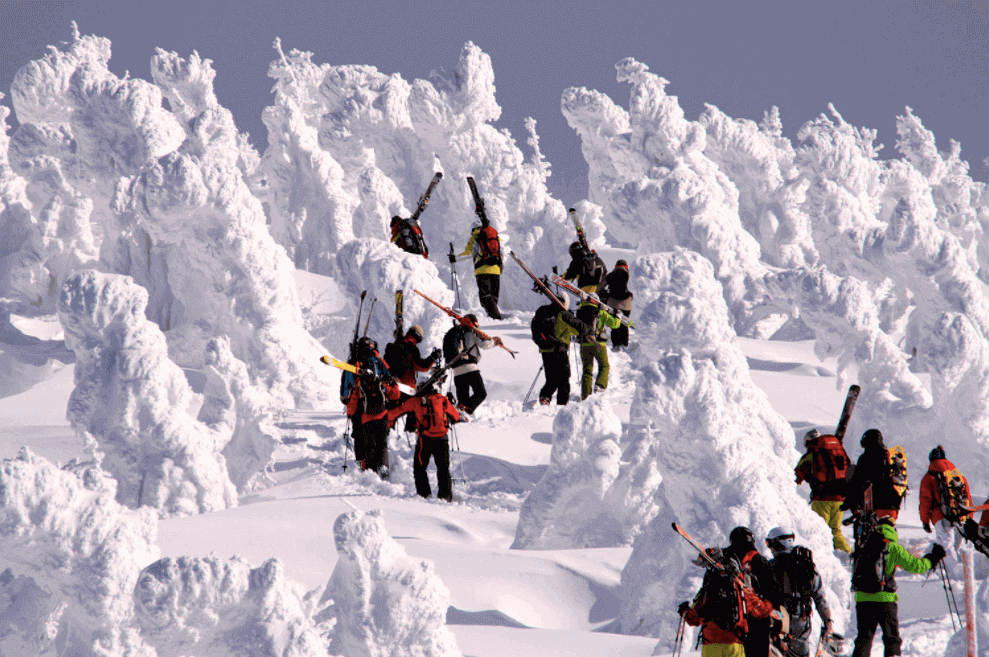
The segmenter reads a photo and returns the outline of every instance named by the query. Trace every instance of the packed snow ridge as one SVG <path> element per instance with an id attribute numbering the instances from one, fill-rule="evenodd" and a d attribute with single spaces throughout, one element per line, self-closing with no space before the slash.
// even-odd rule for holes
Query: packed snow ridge
<path id="1" fill-rule="evenodd" d="M 259 155 L 214 95 L 211 61 L 157 50 L 151 58 L 151 82 L 109 73 L 110 41 L 74 31 L 71 41 L 18 71 L 10 90 L 20 128 L 0 133 L 0 313 L 3 356 L 28 380 L 56 358 L 76 361 L 76 385 L 68 416 L 93 455 L 78 475 L 26 455 L 3 464 L 3 555 L 24 554 L 27 539 L 54 551 L 68 570 L 9 561 L 2 602 L 36 600 L 38 613 L 21 611 L 8 648 L 46 649 L 58 636 L 88 652 L 97 643 L 134 654 L 180 654 L 194 635 L 220 651 L 227 622 L 243 619 L 278 650 L 306 654 L 322 641 L 355 654 L 386 654 L 390 645 L 411 641 L 426 654 L 456 654 L 439 618 L 445 592 L 434 573 L 400 555 L 374 515 L 338 519 L 339 568 L 318 604 L 285 583 L 276 561 L 254 568 L 235 560 L 154 561 L 153 517 L 200 513 L 236 505 L 238 494 L 264 486 L 263 472 L 280 437 L 271 416 L 280 410 L 335 407 L 337 377 L 317 357 L 344 354 L 360 290 L 381 301 L 406 290 L 406 323 L 425 326 L 427 346 L 437 345 L 446 322 L 410 289 L 453 303 L 445 245 L 461 251 L 474 214 L 463 177 L 474 175 L 501 239 L 540 274 L 563 262 L 573 235 L 564 206 L 546 192 L 550 166 L 541 155 L 534 121 L 527 122 L 527 157 L 509 133 L 490 124 L 499 117 L 491 58 L 468 42 L 454 67 L 411 82 L 368 66 L 316 65 L 312 54 L 275 46 L 273 103 L 263 112 L 270 146 Z M 689 597 L 698 580 L 668 527 L 674 519 L 691 525 L 703 542 L 720 543 L 734 524 L 749 524 L 758 535 L 778 524 L 791 524 L 814 550 L 835 608 L 847 609 L 846 574 L 830 555 L 826 528 L 799 500 L 789 475 L 797 457 L 793 431 L 754 384 L 734 336 L 815 339 L 817 354 L 837 356 L 842 389 L 854 377 L 863 389 L 848 435 L 876 425 L 911 454 L 926 454 L 936 437 L 979 491 L 989 486 L 989 309 L 987 305 L 989 193 L 971 178 L 955 141 L 945 152 L 909 108 L 897 120 L 899 160 L 879 161 L 874 131 L 847 124 L 835 108 L 804 125 L 791 144 L 774 107 L 759 124 L 708 107 L 692 122 L 647 65 L 628 58 L 616 64 L 618 79 L 631 85 L 628 110 L 593 89 L 565 89 L 561 109 L 580 138 L 589 169 L 589 198 L 576 204 L 594 246 L 632 249 L 637 330 L 630 354 L 634 392 L 631 426 L 624 431 L 607 400 L 565 409 L 554 419 L 552 464 L 520 512 L 515 548 L 632 545 L 613 631 L 672 637 L 674 599 Z M 435 170 L 445 174 L 422 221 L 433 258 L 406 255 L 388 242 L 389 216 L 408 213 Z M 331 278 L 344 295 L 339 314 L 315 320 L 303 315 L 292 276 L 296 269 Z M 506 265 L 502 299 L 522 317 L 540 301 L 518 267 Z M 94 595 L 83 595 L 71 564 L 99 547 L 112 551 Z M 24 336 L 13 319 L 57 316 L 65 329 L 65 344 Z M 392 320 L 379 310 L 368 333 L 390 335 Z M 167 600 L 186 600 L 198 610 L 166 615 Z M 464 262 L 464 306 L 479 308 Z M 76 532 L 103 527 L 109 539 L 75 541 Z M 31 504 L 68 519 L 37 523 Z M 919 481 L 924 459 L 913 458 L 909 476 Z M 381 618 L 367 610 L 371 598 L 382 601 Z M 187 590 L 183 578 L 200 578 L 203 589 Z M 182 631 L 160 634 L 164 618 Z M 381 628 L 379 645 L 365 629 Z M 269 603 L 288 615 L 271 617 Z"/>

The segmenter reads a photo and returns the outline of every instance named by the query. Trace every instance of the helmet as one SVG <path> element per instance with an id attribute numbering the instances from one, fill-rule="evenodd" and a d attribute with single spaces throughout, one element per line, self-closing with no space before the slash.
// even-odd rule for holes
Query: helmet
<path id="1" fill-rule="evenodd" d="M 391 224 L 389 225 L 393 226 L 400 221 L 401 221 L 401 217 L 396 215 L 391 218 Z"/>
<path id="2" fill-rule="evenodd" d="M 788 552 L 792 550 L 795 537 L 794 533 L 788 529 L 783 527 L 775 527 L 768 532 L 766 542 L 767 546 L 774 552 Z"/>
<path id="3" fill-rule="evenodd" d="M 372 338 L 364 336 L 358 340 L 357 347 L 358 354 L 363 354 L 365 358 L 368 352 L 372 352 L 377 350 L 377 343 Z"/>
<path id="4" fill-rule="evenodd" d="M 938 445 L 937 447 L 932 450 L 929 454 L 929 461 L 932 462 L 939 459 L 945 459 L 946 455 L 945 451 L 942 445 Z"/>
<path id="5" fill-rule="evenodd" d="M 409 328 L 406 334 L 407 338 L 409 336 L 416 338 L 417 342 L 422 342 L 424 334 L 421 325 L 414 325 Z"/>
<path id="6" fill-rule="evenodd" d="M 564 309 L 569 309 L 569 297 L 563 293 L 559 293 L 555 295 L 562 305 Z"/>
<path id="7" fill-rule="evenodd" d="M 571 244 L 569 248 L 569 252 L 571 256 L 575 256 L 581 253 L 583 249 L 579 241 L 576 241 Z"/>
<path id="8" fill-rule="evenodd" d="M 755 541 L 753 533 L 747 527 L 739 526 L 732 530 L 729 535 L 729 539 L 731 547 L 736 550 L 746 549 L 755 549 Z"/>
<path id="9" fill-rule="evenodd" d="M 812 430 L 807 431 L 804 437 L 804 443 L 806 447 L 811 441 L 816 439 L 820 437 L 820 432 L 815 428 L 810 429 Z"/>
<path id="10" fill-rule="evenodd" d="M 883 435 L 879 429 L 871 428 L 864 432 L 860 441 L 860 445 L 864 448 L 870 445 L 874 445 L 885 448 Z"/>
<path id="11" fill-rule="evenodd" d="M 627 270 L 628 268 L 628 264 L 625 260 L 621 259 L 620 259 L 615 263 L 615 268 L 623 268 Z"/>

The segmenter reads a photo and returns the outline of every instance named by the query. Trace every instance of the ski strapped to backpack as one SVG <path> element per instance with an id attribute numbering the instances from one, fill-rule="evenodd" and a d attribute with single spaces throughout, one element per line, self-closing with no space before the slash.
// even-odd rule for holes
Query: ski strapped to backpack
<path id="1" fill-rule="evenodd" d="M 588 243 L 585 235 L 584 230 L 577 213 L 574 208 L 570 208 L 568 211 L 569 216 L 574 224 L 577 235 L 578 241 L 583 249 L 587 252 L 593 252 Z"/>
<path id="2" fill-rule="evenodd" d="M 449 316 L 457 321 L 463 326 L 467 326 L 479 337 L 484 340 L 492 340 L 492 337 L 475 326 L 470 326 L 464 316 L 457 313 L 451 309 L 439 303 L 415 289 L 414 292 L 445 312 Z M 500 343 L 498 346 L 510 353 L 514 359 L 517 352 Z"/>
<path id="3" fill-rule="evenodd" d="M 397 216 L 392 219 L 397 222 L 397 226 L 393 225 L 393 241 L 404 251 L 415 254 L 421 254 L 424 258 L 428 258 L 428 251 L 418 219 L 428 205 L 431 194 L 442 177 L 442 173 L 437 171 L 430 182 L 425 193 L 420 196 L 417 207 L 412 216 L 406 219 Z"/>
<path id="4" fill-rule="evenodd" d="M 443 176 L 442 172 L 436 172 L 432 178 L 425 192 L 420 196 L 417 207 L 410 219 L 416 221 L 428 205 L 432 193 L 438 183 L 439 183 Z"/>
<path id="5" fill-rule="evenodd" d="M 356 354 L 357 344 L 359 337 L 359 332 L 362 309 L 364 300 L 366 296 L 367 290 L 361 291 L 359 308 L 353 337 L 349 347 L 349 361 L 356 361 Z"/>
<path id="6" fill-rule="evenodd" d="M 368 378 L 375 381 L 381 381 L 389 377 L 378 376 L 369 370 L 364 369 L 359 370 L 356 365 L 350 363 L 346 363 L 334 358 L 324 355 L 319 360 L 323 363 L 354 374 L 355 376 Z M 416 390 L 407 385 L 395 380 L 394 383 L 402 393 L 412 395 L 416 394 Z"/>
<path id="7" fill-rule="evenodd" d="M 594 293 L 585 292 L 565 279 L 561 275 L 554 274 L 551 280 L 554 284 L 559 286 L 579 297 L 581 301 L 591 303 L 619 320 L 623 326 L 633 329 L 635 328 L 634 323 L 627 317 L 620 313 L 601 301 L 598 296 Z"/>
<path id="8" fill-rule="evenodd" d="M 496 265 L 500 267 L 503 263 L 501 255 L 500 242 L 497 231 L 491 224 L 486 215 L 484 200 L 479 194 L 476 184 L 472 176 L 466 176 L 475 204 L 475 213 L 481 222 L 481 226 L 475 239 L 482 254 L 481 259 L 475 263 L 475 267 L 479 266 Z"/>
<path id="9" fill-rule="evenodd" d="M 404 337 L 403 322 L 403 310 L 404 294 L 402 290 L 395 290 L 395 321 L 396 327 L 393 336 L 396 343 Z"/>
<path id="10" fill-rule="evenodd" d="M 965 518 L 970 513 L 965 509 L 972 504 L 966 479 L 957 469 L 957 467 L 944 472 L 930 470 L 929 473 L 933 475 L 937 484 L 941 511 L 945 518 L 953 523 L 957 523 Z"/>
<path id="11" fill-rule="evenodd" d="M 851 418 L 852 413 L 861 389 L 859 385 L 850 385 L 843 408 L 834 436 L 842 444 L 844 436 Z"/>

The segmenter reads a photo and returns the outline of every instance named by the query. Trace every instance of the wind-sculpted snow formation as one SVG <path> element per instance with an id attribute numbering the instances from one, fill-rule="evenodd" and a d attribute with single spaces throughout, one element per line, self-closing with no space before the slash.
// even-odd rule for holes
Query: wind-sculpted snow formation
<path id="1" fill-rule="evenodd" d="M 158 326 L 147 320 L 144 313 L 148 297 L 146 290 L 127 277 L 84 270 L 69 277 L 63 288 L 58 308 L 68 346 L 76 352 L 75 388 L 70 398 L 67 416 L 78 433 L 95 442 L 103 468 L 117 480 L 116 501 L 132 508 L 151 506 L 164 515 L 185 515 L 237 506 L 236 492 L 227 473 L 223 453 L 234 428 L 229 414 L 211 413 L 218 420 L 211 426 L 199 422 L 191 413 L 194 398 L 182 369 L 168 358 L 166 341 Z"/>
<path id="2" fill-rule="evenodd" d="M 133 609 L 133 591 L 142 567 L 157 558 L 157 520 L 150 510 L 131 511 L 114 502 L 115 483 L 96 468 L 61 469 L 23 447 L 17 458 L 0 462 L 0 655 L 128 655 L 154 657 L 154 652 L 146 648 L 131 624 Z"/>
<path id="3" fill-rule="evenodd" d="M 170 357 L 184 367 L 202 369 L 208 340 L 227 335 L 233 354 L 247 364 L 253 381 L 270 390 L 269 406 L 309 406 L 333 397 L 330 381 L 316 360 L 321 351 L 316 341 L 304 331 L 289 260 L 268 233 L 263 207 L 243 179 L 258 165 L 259 157 L 236 130 L 231 114 L 217 103 L 212 87 L 215 71 L 195 53 L 187 60 L 159 49 L 150 62 L 155 85 L 140 79 L 120 79 L 109 72 L 110 44 L 107 39 L 80 35 L 76 29 L 69 44 L 18 70 L 11 88 L 14 109 L 21 124 L 8 143 L 4 219 L 23 236 L 19 249 L 6 258 L 15 266 L 4 278 L 4 297 L 15 299 L 18 310 L 33 306 L 36 313 L 54 313 L 57 292 L 70 273 L 85 266 L 130 276 L 150 293 L 147 314 L 167 335 Z M 40 227 L 26 230 L 33 220 Z"/>
<path id="4" fill-rule="evenodd" d="M 637 379 L 630 415 L 630 443 L 623 456 L 621 471 L 609 490 L 614 515 L 632 538 L 633 551 L 622 573 L 621 606 L 615 629 L 624 633 L 663 637 L 661 644 L 669 651 L 677 623 L 676 604 L 695 593 L 699 571 L 688 563 L 692 550 L 670 527 L 676 520 L 705 545 L 726 545 L 729 531 L 740 524 L 751 528 L 759 542 L 773 526 L 786 525 L 795 530 L 800 542 L 813 550 L 839 625 L 846 621 L 840 612 L 848 607 L 847 574 L 832 553 L 830 530 L 798 494 L 791 475 L 797 459 L 791 427 L 770 405 L 766 396 L 751 380 L 745 358 L 728 323 L 729 315 L 711 264 L 696 253 L 679 248 L 673 253 L 639 257 L 632 265 L 632 278 L 638 282 L 636 299 L 642 309 L 637 322 L 638 349 L 632 352 Z"/>
<path id="5" fill-rule="evenodd" d="M 554 549 L 616 546 L 625 542 L 620 528 L 615 528 L 608 517 L 605 496 L 618 474 L 621 451 L 618 443 L 622 432 L 621 421 L 607 402 L 592 398 L 587 402 L 562 408 L 553 420 L 553 443 L 550 467 L 537 485 L 526 498 L 521 508 L 513 549 Z"/>
<path id="6" fill-rule="evenodd" d="M 420 657 L 460 657 L 456 639 L 445 624 L 450 592 L 435 573 L 432 563 L 409 557 L 404 550 L 389 534 L 379 511 L 361 512 L 355 511 L 339 516 L 334 525 L 334 535 L 339 559 L 319 604 L 334 603 L 315 617 L 321 621 L 335 619 L 334 636 L 330 649 L 332 653 L 356 657 L 413 656 Z"/>
<path id="7" fill-rule="evenodd" d="M 474 217 L 474 204 L 464 177 L 475 177 L 492 224 L 499 230 L 504 246 L 512 248 L 541 274 L 567 257 L 567 246 L 575 237 L 561 202 L 549 197 L 545 183 L 550 167 L 540 154 L 534 120 L 526 122 L 531 155 L 527 160 L 510 135 L 490 125 L 502 112 L 495 100 L 494 73 L 489 55 L 467 42 L 453 70 L 439 69 L 426 80 L 405 81 L 399 74 L 387 75 L 370 66 L 340 66 L 312 64 L 312 54 L 293 50 L 286 56 L 276 41 L 279 58 L 273 62 L 268 74 L 276 80 L 274 104 L 265 110 L 264 121 L 269 130 L 269 146 L 256 173 L 254 191 L 265 201 L 273 235 L 288 251 L 298 267 L 337 277 L 336 253 L 354 238 L 390 239 L 388 228 L 391 215 L 409 216 L 434 172 L 445 173 L 420 221 L 432 261 L 437 264 L 444 282 L 451 280 L 446 255 L 452 242 L 458 254 L 466 243 Z M 502 298 L 511 306 L 533 307 L 539 299 L 513 290 L 529 288 L 523 273 L 507 260 Z M 477 306 L 476 290 L 470 279 L 471 263 L 463 261 L 459 268 L 467 305 Z M 591 232 L 596 234 L 599 224 L 592 223 Z"/>
<path id="8" fill-rule="evenodd" d="M 980 486 L 989 483 L 989 412 L 984 403 L 985 362 L 977 347 L 989 333 L 984 283 L 989 281 L 984 226 L 989 219 L 989 195 L 984 184 L 972 180 L 955 141 L 947 152 L 938 152 L 933 135 L 909 109 L 897 121 L 899 160 L 879 161 L 874 131 L 849 125 L 834 109 L 800 128 L 796 146 L 783 136 L 779 113 L 774 107 L 760 124 L 730 117 L 709 105 L 696 122 L 687 120 L 675 97 L 666 94 L 667 81 L 630 58 L 617 64 L 618 78 L 632 85 L 628 111 L 598 92 L 574 87 L 563 92 L 562 111 L 578 134 L 589 166 L 589 200 L 601 206 L 607 239 L 636 246 L 641 255 L 685 247 L 711 260 L 726 301 L 732 327 L 740 334 L 767 337 L 786 321 L 786 333 L 799 336 L 808 327 L 815 333 L 817 354 L 838 357 L 840 387 L 856 369 L 863 392 L 848 435 L 878 425 L 913 452 L 927 453 L 932 433 L 943 437 L 957 454 L 980 465 L 973 474 Z M 912 460 L 910 476 L 922 476 L 921 458 Z M 929 388 L 917 375 L 931 373 Z"/>
<path id="9" fill-rule="evenodd" d="M 322 657 L 329 654 L 327 642 L 318 632 L 310 616 L 311 603 L 300 586 L 286 579 L 282 566 L 277 559 L 270 559 L 258 568 L 252 568 L 241 558 L 222 559 L 212 556 L 204 558 L 167 558 L 154 562 L 141 571 L 134 593 L 135 621 L 140 628 L 142 638 L 155 649 L 158 657 L 180 657 L 186 655 L 208 655 L 212 657 L 238 657 L 242 655 L 261 657 Z"/>

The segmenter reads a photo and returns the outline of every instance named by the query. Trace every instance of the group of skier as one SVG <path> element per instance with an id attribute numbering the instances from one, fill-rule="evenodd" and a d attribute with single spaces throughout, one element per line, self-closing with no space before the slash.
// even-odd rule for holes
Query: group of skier
<path id="1" fill-rule="evenodd" d="M 960 542 L 966 540 L 989 557 L 989 503 L 973 508 L 967 482 L 939 444 L 929 454 L 929 467 L 920 485 L 919 511 L 924 530 L 936 535 L 929 552 L 918 559 L 899 544 L 895 525 L 907 490 L 906 454 L 902 447 L 887 448 L 881 430 L 869 428 L 861 437 L 862 454 L 853 467 L 841 441 L 859 387 L 852 386 L 836 435 L 822 435 L 814 428 L 804 438 L 807 450 L 795 468 L 797 485 L 807 480 L 811 487 L 811 505 L 832 530 L 834 551 L 839 555 L 850 555 L 851 583 L 855 596 L 858 632 L 852 653 L 853 657 L 869 656 L 877 627 L 882 629 L 885 656 L 901 654 L 895 574 L 897 566 L 912 573 L 930 572 L 940 565 L 946 581 L 951 570 L 958 575 Z M 751 530 L 739 526 L 730 532 L 728 549 L 708 548 L 698 565 L 708 566 L 701 588 L 692 602 L 681 603 L 678 609 L 684 623 L 701 627 L 702 657 L 765 657 L 769 655 L 808 656 L 813 607 L 821 617 L 822 631 L 816 655 L 837 655 L 843 638 L 833 633 L 831 616 L 810 549 L 795 544 L 795 533 L 781 526 L 768 531 L 765 541 L 774 558 L 768 561 L 757 552 Z M 854 551 L 842 534 L 841 527 L 853 524 Z M 973 514 L 983 509 L 981 522 L 976 523 Z M 676 524 L 674 528 L 702 549 Z M 852 512 L 848 520 L 841 520 L 844 510 Z"/>

